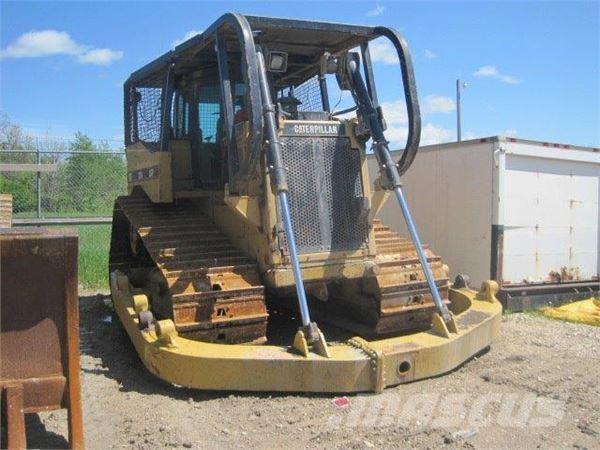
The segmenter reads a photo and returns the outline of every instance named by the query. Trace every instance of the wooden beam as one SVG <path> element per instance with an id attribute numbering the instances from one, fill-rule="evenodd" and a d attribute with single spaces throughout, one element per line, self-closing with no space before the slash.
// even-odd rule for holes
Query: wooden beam
<path id="1" fill-rule="evenodd" d="M 13 201 L 12 195 L 8 194 L 0 194 L 0 228 L 4 227 L 9 229 L 12 225 Z"/>
<path id="2" fill-rule="evenodd" d="M 58 169 L 58 164 L 34 164 L 36 163 L 28 164 L 19 164 L 5 163 L 0 165 L 0 172 L 56 172 Z"/>
<path id="3" fill-rule="evenodd" d="M 112 223 L 112 217 L 80 217 L 70 218 L 64 217 L 62 218 L 59 217 L 55 218 L 30 218 L 32 219 L 21 218 L 13 219 L 12 222 L 13 226 L 33 226 L 56 225 L 79 225 L 102 224 L 108 224 Z"/>

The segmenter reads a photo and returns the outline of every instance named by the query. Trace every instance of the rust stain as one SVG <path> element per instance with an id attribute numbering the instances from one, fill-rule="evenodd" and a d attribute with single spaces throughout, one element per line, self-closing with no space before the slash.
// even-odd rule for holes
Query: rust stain
<path id="1" fill-rule="evenodd" d="M 577 267 L 570 267 L 562 266 L 559 271 L 551 271 L 548 276 L 551 282 L 556 283 L 561 283 L 567 281 L 572 281 L 580 279 L 580 269 Z"/>

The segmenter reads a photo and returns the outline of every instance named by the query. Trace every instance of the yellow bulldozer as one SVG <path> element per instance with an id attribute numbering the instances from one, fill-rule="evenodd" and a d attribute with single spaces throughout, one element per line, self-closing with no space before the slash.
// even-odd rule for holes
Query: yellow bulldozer
<path id="1" fill-rule="evenodd" d="M 388 386 L 445 373 L 488 347 L 498 332 L 501 310 L 493 281 L 485 283 L 479 292 L 469 289 L 467 277 L 459 276 L 451 286 L 448 269 L 439 258 L 421 243 L 402 192 L 401 177 L 416 156 L 420 137 L 420 113 L 410 53 L 405 41 L 394 29 L 226 14 L 204 31 L 133 73 L 124 85 L 124 112 L 129 195 L 115 199 L 109 269 L 114 308 L 148 370 L 171 383 L 195 388 L 226 390 L 336 392 L 379 391 Z M 409 123 L 407 144 L 398 162 L 392 159 L 385 136 L 386 123 L 378 98 L 368 43 L 378 38 L 388 39 L 398 58 Z M 375 218 L 391 194 L 399 202 L 409 233 L 406 239 Z M 377 180 L 370 180 L 367 168 L 367 146 L 376 156 L 380 170 Z M 332 97 L 350 92 L 350 107 L 336 110 Z"/>

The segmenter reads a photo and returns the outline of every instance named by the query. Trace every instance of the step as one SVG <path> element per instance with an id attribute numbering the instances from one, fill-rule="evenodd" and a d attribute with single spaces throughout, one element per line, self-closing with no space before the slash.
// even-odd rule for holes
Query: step
<path id="1" fill-rule="evenodd" d="M 377 239 L 392 238 L 403 239 L 398 235 L 400 234 L 390 231 L 379 231 L 375 233 L 375 238 Z"/>
<path id="2" fill-rule="evenodd" d="M 204 251 L 200 250 L 183 254 L 175 254 L 170 256 L 152 255 L 157 263 L 162 263 L 179 262 L 196 260 L 207 259 L 211 259 L 223 257 L 240 257 L 244 256 L 242 253 L 235 249 L 231 248 L 221 249 L 222 250 Z"/>
<path id="3" fill-rule="evenodd" d="M 133 220 L 132 224 L 136 225 L 140 228 L 147 227 L 159 227 L 192 226 L 216 226 L 216 224 L 212 221 L 203 216 L 188 218 L 170 218 L 157 214 L 157 218 L 141 218 L 135 215 L 127 216 L 128 220 Z"/>
<path id="4" fill-rule="evenodd" d="M 203 243 L 196 243 L 182 247 L 170 246 L 172 247 L 162 247 L 149 249 L 150 254 L 156 259 L 161 258 L 172 258 L 180 256 L 192 255 L 196 253 L 211 252 L 224 252 L 237 250 L 227 241 L 221 242 L 208 241 Z"/>
<path id="5" fill-rule="evenodd" d="M 222 267 L 229 266 L 249 264 L 250 260 L 244 256 L 237 257 L 227 257 L 215 258 L 197 259 L 178 261 L 171 261 L 158 264 L 161 269 L 162 270 L 167 273 L 191 269 Z"/>
<path id="6" fill-rule="evenodd" d="M 164 271 L 165 275 L 167 279 L 174 278 L 181 280 L 191 280 L 198 279 L 207 275 L 228 274 L 238 275 L 250 271 L 256 273 L 256 265 L 252 263 L 250 264 L 245 264 L 227 265 L 214 267 L 191 269 L 168 271 Z"/>
<path id="7" fill-rule="evenodd" d="M 156 240 L 169 239 L 179 237 L 183 238 L 193 236 L 213 236 L 224 237 L 223 233 L 214 226 L 210 229 L 199 229 L 197 226 L 189 229 L 180 231 L 176 228 L 160 230 L 152 230 L 147 234 L 140 233 L 140 236 L 144 238 L 145 241 L 155 242 Z"/>
<path id="8" fill-rule="evenodd" d="M 397 237 L 386 237 L 380 238 L 376 237 L 375 240 L 376 245 L 385 244 L 395 244 L 400 246 L 406 243 L 406 242 L 407 241 Z"/>
<path id="9" fill-rule="evenodd" d="M 163 238 L 161 239 L 158 238 L 149 240 L 144 239 L 146 247 L 150 252 L 167 248 L 175 248 L 178 246 L 200 245 L 214 243 L 225 244 L 229 244 L 229 240 L 225 237 L 221 235 L 217 236 L 193 236 Z"/>

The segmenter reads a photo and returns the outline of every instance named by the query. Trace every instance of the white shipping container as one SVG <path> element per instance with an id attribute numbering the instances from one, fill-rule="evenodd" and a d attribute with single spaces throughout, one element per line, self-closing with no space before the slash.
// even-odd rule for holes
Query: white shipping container
<path id="1" fill-rule="evenodd" d="M 599 241 L 600 153 L 597 149 L 539 142 L 514 138 L 493 137 L 462 142 L 421 147 L 413 164 L 403 178 L 403 189 L 422 240 L 450 266 L 451 275 L 468 274 L 474 287 L 486 279 L 495 279 L 501 284 L 501 297 L 511 309 L 589 296 L 590 290 L 597 291 L 600 260 Z M 404 220 L 394 198 L 390 198 L 379 214 L 384 223 L 407 235 Z M 378 172 L 377 161 L 371 156 L 368 165 L 373 178 Z"/>

